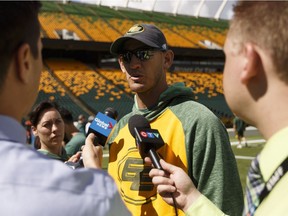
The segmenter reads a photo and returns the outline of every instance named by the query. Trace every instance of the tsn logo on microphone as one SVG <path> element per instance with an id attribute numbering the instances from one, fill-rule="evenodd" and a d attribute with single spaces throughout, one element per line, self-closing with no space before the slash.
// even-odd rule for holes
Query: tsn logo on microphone
<path id="1" fill-rule="evenodd" d="M 140 131 L 140 135 L 145 138 L 153 138 L 151 139 L 155 138 L 159 138 L 160 134 L 159 133 L 155 133 L 154 131 L 154 133 L 152 132 Z"/>

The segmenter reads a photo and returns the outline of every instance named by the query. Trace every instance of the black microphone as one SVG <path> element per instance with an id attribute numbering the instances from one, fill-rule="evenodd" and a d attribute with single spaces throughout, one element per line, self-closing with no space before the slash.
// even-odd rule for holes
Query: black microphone
<path id="1" fill-rule="evenodd" d="M 128 124 L 129 130 L 132 136 L 135 138 L 137 146 L 141 156 L 143 159 L 147 156 L 149 156 L 151 160 L 154 167 L 160 170 L 164 170 L 163 169 L 160 163 L 160 157 L 156 151 L 158 149 L 164 145 L 164 142 L 158 130 L 154 129 L 151 129 L 151 127 L 148 121 L 144 116 L 137 114 L 129 118 Z M 172 192 L 170 194 L 173 200 L 173 205 L 175 213 L 176 216 L 178 216 L 178 212 L 175 198 Z"/>
<path id="2" fill-rule="evenodd" d="M 104 114 L 117 121 L 118 117 L 118 114 L 117 109 L 116 111 L 113 107 L 109 107 L 105 109 Z"/>
<path id="3" fill-rule="evenodd" d="M 132 136 L 135 138 L 138 149 L 140 154 L 143 159 L 147 156 L 149 156 L 155 168 L 163 170 L 161 165 L 160 162 L 160 158 L 157 152 L 156 151 L 164 145 L 164 142 L 158 130 L 154 129 L 151 129 L 150 125 L 148 121 L 144 116 L 140 115 L 134 115 L 129 119 L 128 124 L 129 130 Z"/>
<path id="4" fill-rule="evenodd" d="M 88 130 L 87 135 L 91 133 L 94 133 L 96 137 L 95 144 L 99 144 L 103 146 L 104 146 L 110 133 L 117 122 L 118 113 L 114 108 L 110 107 L 109 107 L 105 109 L 104 114 L 100 112 L 97 113 L 94 119 L 91 123 Z"/>

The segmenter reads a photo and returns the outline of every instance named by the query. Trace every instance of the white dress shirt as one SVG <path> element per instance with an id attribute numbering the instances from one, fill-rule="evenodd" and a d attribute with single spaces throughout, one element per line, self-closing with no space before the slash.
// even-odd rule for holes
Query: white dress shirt
<path id="1" fill-rule="evenodd" d="M 92 215 L 102 216 L 106 215 L 117 216 L 123 215 L 124 216 L 131 215 L 125 206 L 120 196 L 116 185 L 111 177 L 104 170 L 89 169 L 81 168 L 83 169 L 74 170 L 57 160 L 50 159 L 34 150 L 33 148 L 25 144 L 25 129 L 15 120 L 6 116 L 0 115 L 0 157 L 1 161 L 0 170 L 0 189 L 1 193 L 0 198 L 0 216 L 9 216 L 40 216 L 58 216 L 73 215 L 77 216 Z"/>

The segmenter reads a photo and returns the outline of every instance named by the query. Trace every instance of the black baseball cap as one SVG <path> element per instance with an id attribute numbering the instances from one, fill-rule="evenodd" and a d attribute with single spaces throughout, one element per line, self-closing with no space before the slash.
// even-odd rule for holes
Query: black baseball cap
<path id="1" fill-rule="evenodd" d="M 168 48 L 165 36 L 164 35 L 161 30 L 154 25 L 148 24 L 134 24 L 125 34 L 125 35 L 115 40 L 112 44 L 110 48 L 110 52 L 115 55 L 120 54 L 123 48 L 124 43 L 128 40 L 130 39 L 134 39 L 139 41 L 147 45 L 147 46 L 161 50 L 167 50 Z"/>

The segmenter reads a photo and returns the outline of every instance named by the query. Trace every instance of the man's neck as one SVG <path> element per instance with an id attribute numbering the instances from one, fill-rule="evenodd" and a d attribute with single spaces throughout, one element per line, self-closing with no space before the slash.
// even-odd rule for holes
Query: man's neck
<path id="1" fill-rule="evenodd" d="M 168 88 L 168 85 L 166 85 L 162 87 L 161 88 L 154 91 L 136 93 L 136 101 L 139 109 L 143 109 L 152 107 L 156 105 L 159 100 L 160 95 Z"/>

